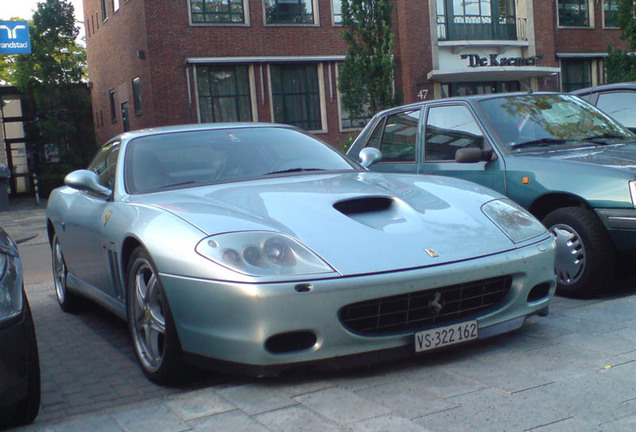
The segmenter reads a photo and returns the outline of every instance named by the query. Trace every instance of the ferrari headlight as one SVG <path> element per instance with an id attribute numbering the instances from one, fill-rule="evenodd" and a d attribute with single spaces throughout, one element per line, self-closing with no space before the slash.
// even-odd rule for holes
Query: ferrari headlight
<path id="1" fill-rule="evenodd" d="M 20 271 L 19 262 L 16 258 L 1 251 L 0 252 L 0 324 L 4 321 L 8 320 L 20 314 L 23 308 L 22 285 L 22 281 L 20 277 Z"/>
<path id="2" fill-rule="evenodd" d="M 519 243 L 541 235 L 546 233 L 546 228 L 534 217 L 524 209 L 512 201 L 505 199 L 501 199 L 488 202 L 482 206 L 482 210 L 487 217 L 492 220 L 494 224 L 515 243 Z"/>
<path id="3" fill-rule="evenodd" d="M 196 247 L 196 252 L 208 259 L 218 264 L 240 273 L 253 276 L 290 275 L 304 275 L 326 273 L 331 273 L 335 270 L 314 253 L 299 242 L 287 236 L 277 233 L 262 231 L 229 232 L 204 238 Z"/>

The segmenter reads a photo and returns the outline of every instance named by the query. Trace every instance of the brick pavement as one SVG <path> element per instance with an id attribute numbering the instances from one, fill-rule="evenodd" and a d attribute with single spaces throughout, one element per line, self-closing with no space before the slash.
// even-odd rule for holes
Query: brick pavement
<path id="1" fill-rule="evenodd" d="M 147 381 L 136 364 L 124 323 L 100 308 L 90 305 L 77 315 L 63 314 L 56 303 L 51 282 L 31 284 L 26 287 L 33 308 L 41 356 L 43 387 L 41 412 L 34 424 L 16 431 L 127 432 L 152 430 L 158 432 L 202 431 L 341 431 L 356 432 L 403 431 L 631 431 L 636 427 L 636 277 L 622 280 L 611 293 L 592 300 L 555 299 L 548 318 L 532 317 L 520 331 L 474 344 L 405 361 L 340 372 L 301 371 L 270 379 L 246 379 L 193 370 L 180 387 L 159 387 Z M 40 237 L 44 224 L 42 208 L 29 208 L 28 203 L 0 214 L 0 224 L 13 235 L 37 232 L 39 236 L 26 243 L 35 247 L 47 245 Z"/>

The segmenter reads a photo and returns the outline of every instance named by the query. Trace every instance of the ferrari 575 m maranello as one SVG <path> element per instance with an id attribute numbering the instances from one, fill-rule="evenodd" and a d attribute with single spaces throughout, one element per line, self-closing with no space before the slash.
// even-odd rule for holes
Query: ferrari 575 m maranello
<path id="1" fill-rule="evenodd" d="M 322 364 L 366 362 L 411 355 L 493 336 L 519 328 L 530 315 L 545 315 L 556 286 L 554 278 L 555 240 L 533 216 L 500 194 L 476 184 L 450 178 L 374 173 L 312 136 L 289 126 L 250 123 L 178 126 L 125 133 L 105 143 L 87 169 L 68 173 L 64 186 L 54 190 L 48 199 L 47 214 L 56 296 L 63 311 L 72 312 L 82 305 L 78 297 L 90 298 L 126 320 L 141 368 L 150 380 L 161 383 L 176 379 L 184 361 L 263 376 L 318 361 Z M 373 148 L 361 153 L 366 165 L 377 156 Z"/>

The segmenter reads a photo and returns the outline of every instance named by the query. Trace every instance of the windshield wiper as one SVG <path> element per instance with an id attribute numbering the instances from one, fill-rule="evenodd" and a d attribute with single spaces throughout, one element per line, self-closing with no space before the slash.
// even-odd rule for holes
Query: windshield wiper
<path id="1" fill-rule="evenodd" d="M 276 174 L 287 173 L 299 172 L 310 171 L 322 171 L 325 169 L 317 168 L 290 168 L 292 169 L 288 169 L 270 172 L 265 175 L 269 175 Z"/>
<path id="2" fill-rule="evenodd" d="M 626 137 L 625 136 L 609 134 L 604 134 L 602 135 L 598 135 L 587 137 L 582 139 L 582 141 L 592 141 L 596 142 L 597 140 L 608 139 L 626 139 Z M 604 145 L 605 143 L 600 142 Z"/>
<path id="3" fill-rule="evenodd" d="M 557 138 L 542 138 L 540 139 L 524 142 L 516 143 L 511 145 L 511 148 L 515 149 L 516 148 L 520 148 L 530 146 L 545 146 L 553 144 L 563 144 L 569 140 Z"/>
<path id="4" fill-rule="evenodd" d="M 198 183 L 195 181 L 183 181 L 185 182 L 181 182 L 172 184 L 163 185 L 157 188 L 157 190 L 169 189 L 169 188 L 186 185 Z"/>

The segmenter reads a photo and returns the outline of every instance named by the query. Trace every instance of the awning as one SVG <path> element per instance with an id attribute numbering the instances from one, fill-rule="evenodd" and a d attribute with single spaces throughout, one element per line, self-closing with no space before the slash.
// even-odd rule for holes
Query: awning
<path id="1" fill-rule="evenodd" d="M 440 82 L 472 82 L 495 81 L 509 81 L 526 79 L 534 77 L 540 77 L 552 75 L 560 73 L 560 68 L 555 67 L 517 66 L 483 66 L 483 67 L 455 70 L 434 70 L 426 74 L 429 80 Z"/>

